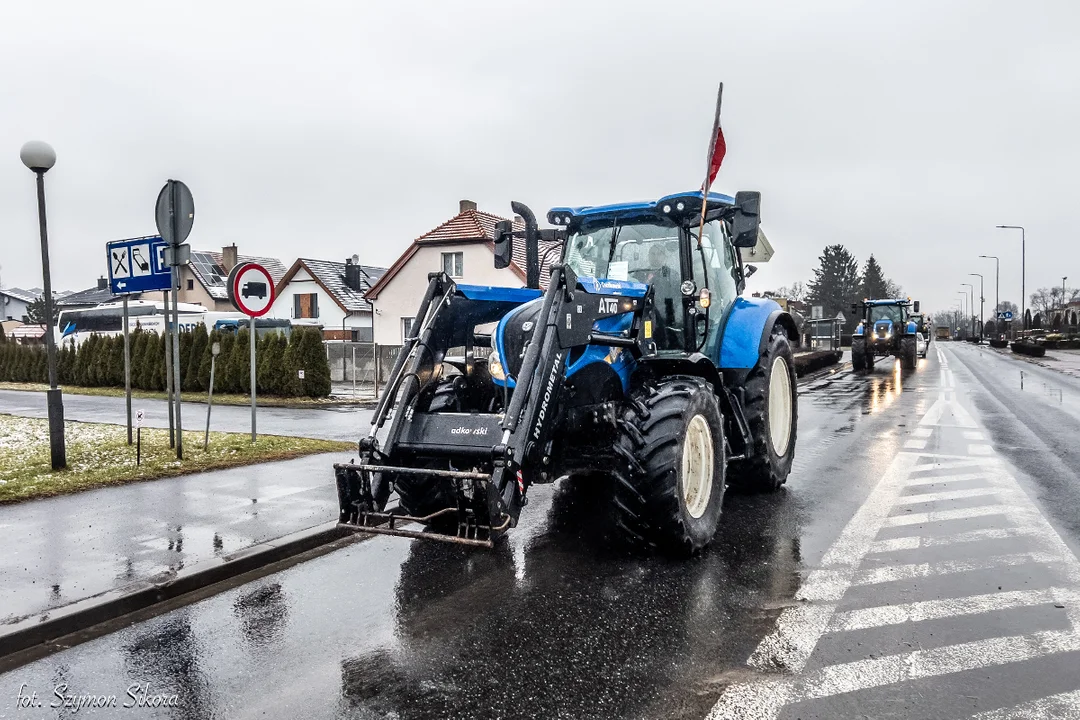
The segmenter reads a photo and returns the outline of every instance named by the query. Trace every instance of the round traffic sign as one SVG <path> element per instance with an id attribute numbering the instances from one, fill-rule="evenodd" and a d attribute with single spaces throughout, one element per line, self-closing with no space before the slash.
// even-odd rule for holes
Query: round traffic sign
<path id="1" fill-rule="evenodd" d="M 156 203 L 155 212 L 156 225 L 160 236 L 169 244 L 178 245 L 184 242 L 190 233 L 193 223 L 194 211 L 193 198 L 189 188 L 181 181 L 169 180 L 159 193 Z M 176 232 L 174 237 L 172 222 L 173 212 L 176 217 Z"/>
<path id="2" fill-rule="evenodd" d="M 275 299 L 275 288 L 273 279 L 268 270 L 256 263 L 250 262 L 237 264 L 230 273 L 227 286 L 230 301 L 239 311 L 253 317 L 260 317 L 268 312 Z"/>

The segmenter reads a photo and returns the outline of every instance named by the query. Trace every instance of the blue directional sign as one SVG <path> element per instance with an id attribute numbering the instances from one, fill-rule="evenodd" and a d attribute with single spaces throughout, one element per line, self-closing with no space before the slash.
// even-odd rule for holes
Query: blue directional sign
<path id="1" fill-rule="evenodd" d="M 114 241 L 107 243 L 106 250 L 111 292 L 119 295 L 171 289 L 171 269 L 165 262 L 164 253 L 167 243 L 159 236 L 146 237 Z"/>
<path id="2" fill-rule="evenodd" d="M 1004 320 L 1011 321 L 1013 318 L 1013 313 L 1010 311 L 1002 311 L 997 313 L 997 318 L 1000 320 Z"/>

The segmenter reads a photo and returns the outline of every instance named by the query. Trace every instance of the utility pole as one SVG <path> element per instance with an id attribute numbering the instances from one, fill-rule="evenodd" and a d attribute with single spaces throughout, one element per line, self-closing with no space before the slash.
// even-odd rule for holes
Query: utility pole
<path id="1" fill-rule="evenodd" d="M 1026 330 L 1026 236 L 1026 232 L 1023 226 L 999 225 L 998 229 L 1020 229 L 1022 241 L 1022 277 L 1021 308 L 1021 316 L 1022 328 Z"/>
<path id="2" fill-rule="evenodd" d="M 979 327 L 979 338 L 984 335 L 983 329 L 985 324 L 984 313 L 984 303 L 985 301 L 984 294 L 983 275 L 976 273 L 969 273 L 969 275 L 980 277 L 980 304 Z"/>
<path id="3" fill-rule="evenodd" d="M 980 255 L 980 258 L 995 259 L 995 307 L 994 311 L 995 317 L 995 330 L 1000 335 L 998 328 L 999 323 L 998 320 L 997 313 L 1001 312 L 1000 304 L 999 285 L 999 258 L 996 256 Z"/>

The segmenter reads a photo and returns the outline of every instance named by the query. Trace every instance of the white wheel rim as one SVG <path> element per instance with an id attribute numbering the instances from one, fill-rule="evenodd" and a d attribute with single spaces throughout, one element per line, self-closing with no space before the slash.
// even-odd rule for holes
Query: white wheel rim
<path id="1" fill-rule="evenodd" d="M 787 453 L 791 435 L 792 413 L 791 386 L 788 365 L 784 357 L 778 356 L 773 361 L 770 378 L 769 389 L 769 417 L 770 437 L 774 450 L 779 457 Z"/>
<path id="2" fill-rule="evenodd" d="M 712 433 L 708 423 L 702 415 L 696 415 L 689 421 L 683 446 L 681 469 L 681 485 L 684 503 L 687 513 L 695 519 L 702 517 L 707 509 L 712 491 L 714 468 L 714 453 Z"/>

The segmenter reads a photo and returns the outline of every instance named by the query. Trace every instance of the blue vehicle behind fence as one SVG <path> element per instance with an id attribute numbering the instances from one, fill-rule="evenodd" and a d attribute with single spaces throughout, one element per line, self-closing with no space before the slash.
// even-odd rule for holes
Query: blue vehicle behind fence
<path id="1" fill-rule="evenodd" d="M 572 482 L 594 483 L 610 494 L 613 534 L 634 546 L 656 546 L 683 556 L 708 545 L 717 530 L 726 486 L 774 491 L 786 481 L 794 458 L 798 412 L 791 344 L 798 338 L 794 320 L 772 300 L 741 297 L 748 273 L 741 252 L 758 244 L 760 193 L 744 191 L 734 196 L 688 192 L 640 203 L 552 209 L 546 217 L 554 229 L 540 230 L 528 206 L 511 205 L 523 222 L 500 221 L 494 232 L 495 267 L 509 266 L 515 243 L 525 240 L 526 288 L 506 288 L 458 284 L 442 273 L 432 275 L 412 333 L 403 346 L 372 420 L 371 432 L 359 442 L 359 462 L 335 465 L 342 525 L 372 532 L 488 546 L 516 523 L 531 486 L 569 476 Z M 399 525 L 410 519 L 435 532 L 420 532 Z M 542 268 L 541 252 L 562 260 Z M 541 290 L 542 271 L 550 271 L 545 290 Z M 392 489 L 399 506 L 387 508 Z"/>

